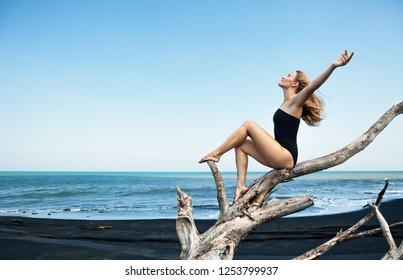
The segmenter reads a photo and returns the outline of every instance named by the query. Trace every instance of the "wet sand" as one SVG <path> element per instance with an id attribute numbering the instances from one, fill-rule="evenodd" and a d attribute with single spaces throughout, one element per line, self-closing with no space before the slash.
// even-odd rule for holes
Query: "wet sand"
<path id="1" fill-rule="evenodd" d="M 56 260 L 101 260 L 105 259 L 122 260 L 143 260 L 154 259 L 177 260 L 180 253 L 180 244 L 176 235 L 175 220 L 171 219 L 147 220 L 69 220 L 10 217 L 2 216 L 0 220 L 0 260 L 33 260 L 37 259 Z M 370 211 L 367 207 L 359 211 L 342 214 L 306 217 L 284 218 L 265 224 L 248 235 L 246 239 L 241 242 L 235 254 L 234 259 L 255 260 L 289 260 L 333 238 L 340 229 L 347 229 L 361 219 Z M 388 251 L 388 246 L 381 233 L 375 236 L 348 241 L 336 246 L 319 259 L 342 260 L 378 260 Z M 389 224 L 403 221 L 403 199 L 382 203 L 381 211 Z M 392 235 L 398 245 L 403 241 L 403 227 L 392 228 Z M 214 224 L 213 220 L 196 220 L 199 232 L 203 232 Z M 374 218 L 359 230 L 365 230 L 378 227 L 378 221 Z"/>

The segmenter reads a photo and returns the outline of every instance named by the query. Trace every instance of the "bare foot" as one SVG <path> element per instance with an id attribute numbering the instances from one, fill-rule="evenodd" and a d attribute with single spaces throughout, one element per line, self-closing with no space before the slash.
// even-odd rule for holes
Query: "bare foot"
<path id="1" fill-rule="evenodd" d="M 237 186 L 236 189 L 235 197 L 234 199 L 234 203 L 236 202 L 249 190 L 248 187 L 244 186 L 243 187 Z"/>
<path id="2" fill-rule="evenodd" d="M 264 200 L 265 194 L 261 193 L 259 193 L 255 198 L 253 205 L 255 206 L 259 205 L 259 207 L 263 204 Z"/>
<path id="3" fill-rule="evenodd" d="M 212 153 L 209 153 L 209 154 L 202 158 L 199 162 L 199 163 L 203 163 L 209 161 L 218 162 L 220 158 L 220 157 L 216 156 Z"/>

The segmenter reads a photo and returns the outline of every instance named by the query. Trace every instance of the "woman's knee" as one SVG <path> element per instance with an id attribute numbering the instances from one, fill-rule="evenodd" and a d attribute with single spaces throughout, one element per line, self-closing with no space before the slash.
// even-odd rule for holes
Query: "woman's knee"
<path id="1" fill-rule="evenodd" d="M 256 126 L 256 123 L 255 122 L 250 120 L 246 120 L 242 125 L 242 127 L 246 127 L 244 128 L 249 129 L 252 127 Z"/>
<path id="2" fill-rule="evenodd" d="M 249 142 L 252 142 L 248 139 L 246 139 L 242 144 L 236 147 L 235 148 L 235 153 L 247 153 L 247 152 L 250 148 L 251 143 Z"/>

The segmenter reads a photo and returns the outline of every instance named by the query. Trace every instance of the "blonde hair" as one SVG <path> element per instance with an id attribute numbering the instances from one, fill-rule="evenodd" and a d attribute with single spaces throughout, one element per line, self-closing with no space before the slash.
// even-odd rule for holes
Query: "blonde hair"
<path id="1" fill-rule="evenodd" d="M 323 114 L 324 104 L 321 98 L 314 93 L 308 98 L 308 99 L 303 106 L 302 119 L 310 126 L 318 126 L 320 122 L 324 118 Z M 298 93 L 308 85 L 312 82 L 309 79 L 306 74 L 301 71 L 297 70 L 296 81 L 299 83 L 296 92 Z"/>

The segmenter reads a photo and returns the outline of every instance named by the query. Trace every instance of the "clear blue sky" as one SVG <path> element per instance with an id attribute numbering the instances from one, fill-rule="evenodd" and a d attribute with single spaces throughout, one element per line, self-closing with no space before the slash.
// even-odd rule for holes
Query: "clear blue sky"
<path id="1" fill-rule="evenodd" d="M 398 0 L 356 1 L 246 1 L 170 0 L 104 1 L 58 1 L 0 0 L 0 170 L 131 171 L 208 171 L 208 167 L 197 163 L 199 159 L 218 145 L 245 120 L 252 119 L 272 134 L 272 115 L 282 101 L 282 90 L 276 85 L 282 76 L 297 69 L 304 71 L 313 79 L 347 48 L 357 53 L 348 66 L 337 70 L 320 91 L 324 95 L 327 117 L 318 128 L 311 128 L 302 123 L 299 135 L 300 161 L 328 154 L 348 144 L 360 136 L 391 106 L 402 101 L 403 59 L 403 2 Z M 334 170 L 403 170 L 403 116 L 398 116 L 367 149 Z M 235 171 L 233 152 L 222 157 L 219 167 L 224 171 Z M 252 161 L 250 170 L 261 171 L 268 169 Z"/>

